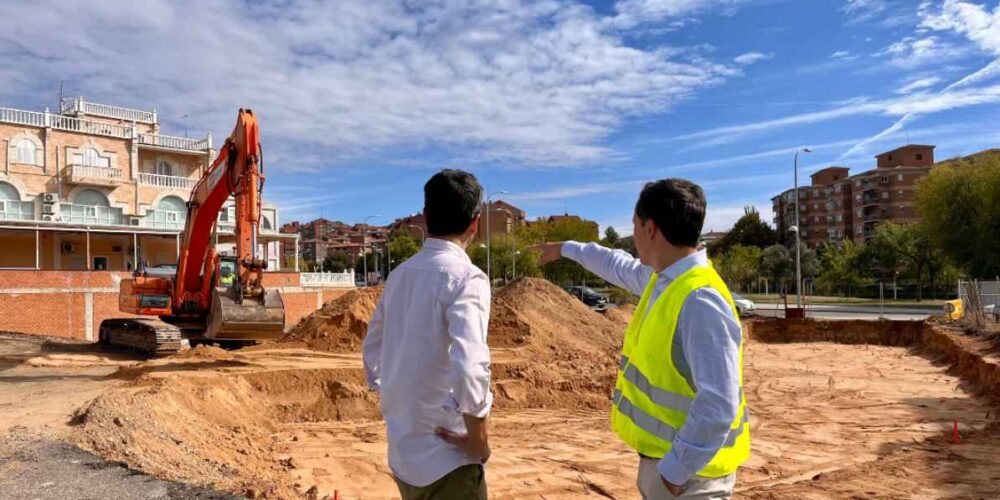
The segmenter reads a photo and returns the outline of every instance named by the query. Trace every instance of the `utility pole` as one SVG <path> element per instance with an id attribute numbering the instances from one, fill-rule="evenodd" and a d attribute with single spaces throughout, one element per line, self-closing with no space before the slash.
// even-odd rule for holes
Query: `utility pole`
<path id="1" fill-rule="evenodd" d="M 801 274 L 801 232 L 799 214 L 799 200 L 798 177 L 798 157 L 800 152 L 805 153 L 810 153 L 812 149 L 806 148 L 801 148 L 796 151 L 794 159 L 794 199 L 795 205 L 794 209 L 795 219 L 795 244 L 796 266 L 796 285 L 797 307 L 801 309 L 803 307 L 802 302 L 801 285 L 802 281 Z"/>

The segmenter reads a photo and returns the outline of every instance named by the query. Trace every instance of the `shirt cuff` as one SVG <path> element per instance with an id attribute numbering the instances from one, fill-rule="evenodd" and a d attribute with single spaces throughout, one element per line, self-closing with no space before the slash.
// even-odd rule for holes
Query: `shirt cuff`
<path id="1" fill-rule="evenodd" d="M 573 241 L 567 241 L 562 244 L 561 251 L 562 256 L 573 260 L 577 260 L 581 254 L 585 245 L 585 244 Z"/>
<path id="2" fill-rule="evenodd" d="M 672 451 L 664 456 L 658 464 L 657 469 L 660 475 L 667 481 L 672 484 L 679 486 L 683 485 L 691 479 L 694 473 L 687 468 L 677 457 Z"/>
<path id="3" fill-rule="evenodd" d="M 460 404 L 453 394 L 446 397 L 445 406 L 451 408 L 460 414 L 467 415 L 478 418 L 484 418 L 488 416 L 491 410 L 492 404 L 494 399 L 492 391 L 487 391 L 484 401 L 478 405 L 472 406 L 467 403 L 464 405 Z"/>

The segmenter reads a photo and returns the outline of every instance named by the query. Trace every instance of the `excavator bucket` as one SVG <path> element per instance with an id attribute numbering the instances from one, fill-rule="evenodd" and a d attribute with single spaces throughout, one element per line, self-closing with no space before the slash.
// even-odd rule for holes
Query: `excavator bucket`
<path id="1" fill-rule="evenodd" d="M 285 322 L 283 302 L 277 290 L 266 290 L 262 300 L 248 298 L 239 303 L 232 288 L 219 286 L 214 294 L 208 328 L 205 334 L 206 338 L 220 340 L 269 340 L 279 338 L 283 333 Z"/>

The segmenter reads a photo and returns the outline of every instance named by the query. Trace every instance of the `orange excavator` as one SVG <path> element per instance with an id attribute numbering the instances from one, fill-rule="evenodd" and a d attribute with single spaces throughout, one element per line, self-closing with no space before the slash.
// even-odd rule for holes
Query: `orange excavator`
<path id="1" fill-rule="evenodd" d="M 193 342 L 216 342 L 235 345 L 276 338 L 284 331 L 284 306 L 278 291 L 265 289 L 262 282 L 266 261 L 257 256 L 257 240 L 261 217 L 261 192 L 264 182 L 262 153 L 257 119 L 250 109 L 240 109 L 234 130 L 221 148 L 218 156 L 194 187 L 187 205 L 187 217 L 175 275 L 159 275 L 143 266 L 120 284 L 119 309 L 123 312 L 146 317 L 104 319 L 99 330 L 100 343 L 123 345 L 154 354 L 174 353 Z M 235 200 L 235 256 L 220 256 L 213 244 L 212 237 L 221 209 L 230 196 Z"/>

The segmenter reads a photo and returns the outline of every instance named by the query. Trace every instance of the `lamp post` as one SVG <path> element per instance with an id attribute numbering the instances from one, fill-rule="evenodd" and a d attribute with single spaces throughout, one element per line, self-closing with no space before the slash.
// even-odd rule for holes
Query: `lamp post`
<path id="1" fill-rule="evenodd" d="M 422 226 L 415 225 L 408 225 L 408 228 L 411 228 L 420 230 L 421 238 L 421 240 L 423 243 L 426 239 L 426 233 Z"/>
<path id="2" fill-rule="evenodd" d="M 800 228 L 799 211 L 798 169 L 798 159 L 799 153 L 811 153 L 811 149 L 806 147 L 796 150 L 794 158 L 794 201 L 795 205 L 794 209 L 795 217 L 795 244 L 796 266 L 796 283 L 797 307 L 802 309 L 801 281 L 802 283 L 801 272 L 801 263 L 800 236 L 801 232 Z"/>
<path id="3" fill-rule="evenodd" d="M 487 260 L 487 274 L 490 287 L 492 290 L 493 284 L 491 273 L 491 243 L 490 208 L 491 198 L 496 195 L 501 194 L 509 194 L 509 191 L 502 190 L 488 195 L 486 199 L 486 238 Z"/>
<path id="4" fill-rule="evenodd" d="M 367 236 L 368 228 L 367 221 L 373 218 L 381 217 L 381 215 L 370 215 L 364 219 L 363 224 L 363 249 L 362 253 L 363 261 L 364 283 L 365 287 L 369 287 L 367 268 Z"/>

